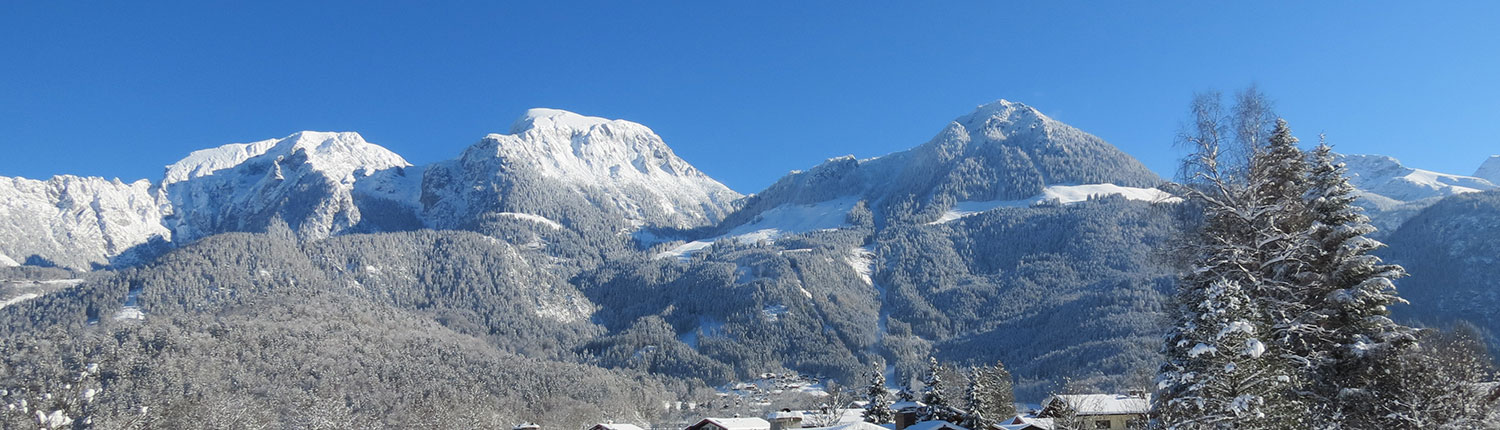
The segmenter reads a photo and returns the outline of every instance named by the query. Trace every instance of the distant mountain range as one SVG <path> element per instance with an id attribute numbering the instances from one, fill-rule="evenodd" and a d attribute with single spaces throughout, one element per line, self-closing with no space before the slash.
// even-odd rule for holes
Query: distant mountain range
<path id="1" fill-rule="evenodd" d="M 295 327 L 338 316 L 396 332 L 424 320 L 432 338 L 461 339 L 531 360 L 608 372 L 623 381 L 646 373 L 684 398 L 700 386 L 715 386 L 786 368 L 854 383 L 875 363 L 884 363 L 896 382 L 924 369 L 928 356 L 968 365 L 1003 361 L 1016 377 L 1020 398 L 1039 398 L 1066 380 L 1105 391 L 1150 385 L 1175 270 L 1162 251 L 1177 232 L 1181 199 L 1160 188 L 1164 180 L 1107 142 L 1018 103 L 1001 100 L 950 121 L 926 144 L 876 158 L 839 157 L 787 175 L 757 194 L 742 196 L 689 165 L 646 126 L 549 109 L 530 109 L 503 134 L 486 135 L 451 160 L 418 166 L 354 133 L 301 132 L 282 138 L 200 150 L 167 167 L 158 183 L 61 176 L 44 181 L 0 177 L 0 266 L 49 266 L 96 271 L 80 281 L 0 291 L 0 336 L 64 326 L 62 332 L 167 330 L 204 331 L 218 324 L 260 324 L 250 316 L 285 308 L 280 320 Z M 1497 304 L 1493 252 L 1500 157 L 1491 157 L 1470 177 L 1409 168 L 1389 156 L 1347 155 L 1343 156 L 1368 212 L 1392 244 L 1385 255 L 1412 268 L 1411 306 L 1397 311 L 1410 320 L 1445 322 L 1438 314 L 1463 315 L 1498 331 L 1486 310 Z M 324 352 L 310 346 L 290 357 L 310 361 Z"/>

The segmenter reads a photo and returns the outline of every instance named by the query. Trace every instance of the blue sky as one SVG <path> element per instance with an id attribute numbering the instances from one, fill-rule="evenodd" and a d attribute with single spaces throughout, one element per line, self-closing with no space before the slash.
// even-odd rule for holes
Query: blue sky
<path id="1" fill-rule="evenodd" d="M 931 139 L 949 120 L 1001 97 L 1033 105 L 1047 114 L 1108 140 L 1166 175 L 1181 154 L 1170 145 L 1193 92 L 1259 84 L 1305 141 L 1324 131 L 1342 152 L 1390 154 L 1415 167 L 1468 175 L 1500 145 L 1500 2 L 795 2 L 597 2 L 449 2 L 419 7 L 417 2 L 266 2 L 6 2 L 0 5 L 0 176 L 46 177 L 65 173 L 158 181 L 163 166 L 198 148 L 284 136 L 299 130 L 355 131 L 419 164 L 451 158 L 488 132 L 504 132 L 529 107 L 550 107 L 643 123 L 660 133 L 681 157 L 740 192 L 756 192 L 785 173 L 840 155 L 875 156 L 911 147 Z"/>

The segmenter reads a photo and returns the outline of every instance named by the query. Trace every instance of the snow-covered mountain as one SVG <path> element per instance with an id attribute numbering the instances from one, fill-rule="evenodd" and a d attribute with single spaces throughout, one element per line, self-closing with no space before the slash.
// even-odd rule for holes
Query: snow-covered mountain
<path id="1" fill-rule="evenodd" d="M 1494 182 L 1480 177 L 1449 174 L 1408 167 L 1395 158 L 1381 155 L 1339 155 L 1348 169 L 1351 183 L 1360 191 L 1359 205 L 1365 208 L 1373 223 L 1384 233 L 1392 232 L 1419 211 L 1448 196 L 1490 190 L 1499 188 Z M 1481 174 L 1487 172 L 1486 167 L 1500 166 L 1493 158 L 1479 169 Z"/>
<path id="2" fill-rule="evenodd" d="M 680 159 L 650 128 L 628 121 L 590 117 L 553 109 L 531 109 L 515 122 L 508 134 L 490 134 L 463 152 L 459 158 L 430 166 L 424 175 L 421 202 L 430 225 L 447 228 L 460 226 L 486 214 L 527 214 L 566 225 L 595 224 L 606 228 L 632 230 L 640 226 L 691 227 L 720 221 L 740 195 Z"/>
<path id="3" fill-rule="evenodd" d="M 412 166 L 396 153 L 366 141 L 356 132 L 333 133 L 303 131 L 284 138 L 244 144 L 234 144 L 198 151 L 167 167 L 162 187 L 174 210 L 166 222 L 180 240 L 192 240 L 217 233 L 261 229 L 274 218 L 280 217 L 304 237 L 321 238 L 349 230 L 360 224 L 363 218 L 357 200 L 366 197 L 400 200 L 411 198 L 407 191 L 416 187 L 415 175 L 407 175 L 404 170 Z"/>
<path id="4" fill-rule="evenodd" d="M 1000 99 L 957 118 L 930 141 L 912 149 L 864 160 L 848 156 L 831 159 L 809 170 L 792 172 L 759 194 L 747 199 L 744 210 L 734 213 L 723 228 L 727 229 L 753 222 L 763 213 L 785 205 L 810 205 L 847 197 L 861 199 L 883 219 L 893 217 L 908 221 L 931 221 L 941 218 L 956 205 L 966 202 L 1010 202 L 1044 198 L 1049 187 L 1066 186 L 1113 185 L 1079 189 L 1096 189 L 1097 194 L 1156 195 L 1143 190 L 1161 184 L 1161 179 L 1137 160 L 1099 138 L 1048 117 L 1032 107 Z"/>
<path id="5" fill-rule="evenodd" d="M 652 130 L 633 122 L 590 117 L 553 109 L 532 109 L 513 124 L 509 134 L 490 134 L 455 159 L 426 166 L 414 166 L 399 155 L 365 140 L 360 134 L 304 131 L 283 138 L 232 144 L 196 151 L 166 167 L 160 183 L 143 180 L 128 184 L 115 180 L 61 176 L 48 181 L 0 177 L 0 265 L 51 264 L 81 269 L 105 265 L 126 250 L 156 238 L 181 244 L 223 232 L 260 231 L 279 218 L 303 238 L 323 238 L 347 232 L 400 231 L 424 228 L 467 228 L 493 216 L 531 221 L 542 228 L 585 227 L 627 232 L 642 226 L 693 227 L 718 222 L 741 196 L 680 159 Z"/>
<path id="6" fill-rule="evenodd" d="M 1500 185 L 1500 155 L 1492 155 L 1482 163 L 1472 176 L 1483 179 L 1495 184 Z"/>
<path id="7" fill-rule="evenodd" d="M 168 206 L 153 190 L 148 180 L 142 180 L 131 183 L 94 177 L 82 177 L 63 175 L 43 181 L 20 178 L 0 177 L 0 266 L 24 264 L 88 268 L 109 264 L 113 258 L 136 246 L 156 239 L 169 240 L 173 234 L 161 222 Z"/>

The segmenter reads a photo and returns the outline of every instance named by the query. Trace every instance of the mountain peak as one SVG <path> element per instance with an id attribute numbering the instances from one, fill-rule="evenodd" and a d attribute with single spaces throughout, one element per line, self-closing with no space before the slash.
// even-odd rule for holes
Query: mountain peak
<path id="1" fill-rule="evenodd" d="M 1490 181 L 1500 186 L 1500 155 L 1492 155 L 1485 161 L 1481 165 L 1476 171 L 1473 176 Z"/>
<path id="2" fill-rule="evenodd" d="M 511 125 L 510 134 L 517 135 L 533 129 L 558 129 L 584 131 L 599 125 L 609 124 L 614 122 L 629 123 L 628 121 L 609 119 L 582 115 L 564 110 L 548 108 L 533 108 L 528 110 Z"/>
<path id="3" fill-rule="evenodd" d="M 412 166 L 406 160 L 388 149 L 368 142 L 357 132 L 335 132 L 301 131 L 279 139 L 270 139 L 248 143 L 234 143 L 192 152 L 186 157 L 166 167 L 162 185 L 167 185 L 213 174 L 218 171 L 236 167 L 253 158 L 268 155 L 274 158 L 291 156 L 301 151 L 307 158 L 307 162 L 315 168 L 329 173 L 330 178 L 340 179 L 358 170 L 372 171 L 389 168 Z"/>

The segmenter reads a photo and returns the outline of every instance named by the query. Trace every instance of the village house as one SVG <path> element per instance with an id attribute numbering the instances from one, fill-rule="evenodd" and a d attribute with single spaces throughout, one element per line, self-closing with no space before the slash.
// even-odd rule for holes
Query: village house
<path id="1" fill-rule="evenodd" d="M 600 423 L 589 428 L 588 430 L 644 430 L 644 429 L 633 424 L 621 423 Z"/>
<path id="2" fill-rule="evenodd" d="M 1084 428 L 1092 430 L 1130 430 L 1145 429 L 1150 408 L 1150 396 L 1142 391 L 1134 391 L 1128 394 L 1101 394 L 1055 395 L 1050 397 L 1042 403 L 1043 409 L 1035 415 L 1040 418 L 1051 418 L 1054 423 L 1063 420 L 1081 424 Z"/>
<path id="3" fill-rule="evenodd" d="M 771 430 L 771 423 L 765 419 L 750 417 L 752 418 L 744 418 L 736 417 L 734 418 L 705 418 L 697 423 L 687 427 L 683 430 Z"/>

